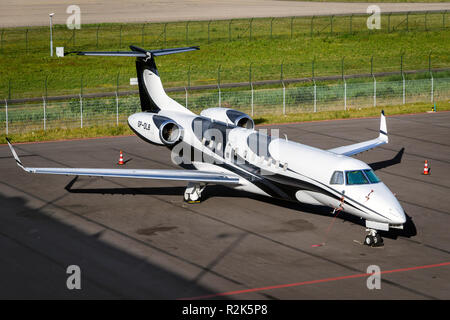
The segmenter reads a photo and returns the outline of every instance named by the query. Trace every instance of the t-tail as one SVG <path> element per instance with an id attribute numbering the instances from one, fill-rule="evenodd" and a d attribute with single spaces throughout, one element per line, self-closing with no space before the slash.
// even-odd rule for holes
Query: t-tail
<path id="1" fill-rule="evenodd" d="M 79 55 L 90 56 L 111 56 L 132 57 L 136 57 L 136 67 L 138 82 L 140 99 L 142 111 L 147 111 L 157 113 L 161 110 L 176 111 L 187 111 L 187 109 L 168 96 L 164 89 L 157 69 L 154 57 L 159 56 L 191 51 L 199 50 L 199 46 L 173 48 L 169 49 L 147 50 L 134 46 L 130 46 L 131 51 L 101 52 L 73 52 Z"/>

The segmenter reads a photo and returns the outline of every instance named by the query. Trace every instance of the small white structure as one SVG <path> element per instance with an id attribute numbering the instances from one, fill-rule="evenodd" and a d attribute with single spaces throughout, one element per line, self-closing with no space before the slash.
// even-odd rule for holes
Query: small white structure
<path id="1" fill-rule="evenodd" d="M 59 57 L 64 57 L 64 47 L 56 47 L 56 56 Z"/>

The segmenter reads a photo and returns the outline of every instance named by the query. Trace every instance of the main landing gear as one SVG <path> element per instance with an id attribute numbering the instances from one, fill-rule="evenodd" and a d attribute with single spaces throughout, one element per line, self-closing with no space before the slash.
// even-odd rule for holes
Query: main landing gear
<path id="1" fill-rule="evenodd" d="M 184 201 L 191 204 L 194 203 L 200 203 L 201 201 L 201 194 L 205 188 L 207 186 L 204 184 L 189 182 L 185 190 L 184 195 Z"/>
<path id="2" fill-rule="evenodd" d="M 365 238 L 364 244 L 373 247 L 378 247 L 383 246 L 383 240 L 381 236 L 377 232 L 377 230 L 371 229 L 366 229 L 366 233 L 367 231 L 368 233 Z"/>

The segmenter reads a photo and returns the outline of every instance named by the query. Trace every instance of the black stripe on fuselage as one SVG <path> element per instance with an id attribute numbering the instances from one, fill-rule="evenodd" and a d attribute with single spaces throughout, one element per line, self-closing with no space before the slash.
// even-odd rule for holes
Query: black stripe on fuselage
<path id="1" fill-rule="evenodd" d="M 355 200 L 345 196 L 340 192 L 316 180 L 306 176 L 305 177 L 317 183 L 318 185 L 299 179 L 279 174 L 274 174 L 262 175 L 260 167 L 254 165 L 239 156 L 239 161 L 234 162 L 235 167 L 225 162 L 212 164 L 226 169 L 250 182 L 272 197 L 286 200 L 297 201 L 295 194 L 300 190 L 304 190 L 318 192 L 340 201 L 342 196 L 344 196 L 344 203 L 358 210 L 364 211 L 351 203 L 347 199 L 353 202 L 369 211 L 382 217 L 388 219 L 388 218 L 377 212 L 367 207 Z M 204 156 L 211 157 L 191 145 L 191 156 L 196 151 L 202 155 L 201 160 Z M 132 128 L 131 128 L 140 138 L 150 143 L 155 144 L 141 135 Z M 191 169 L 195 166 L 182 163 L 181 167 Z M 298 175 L 305 176 L 288 168 L 287 170 Z M 226 125 L 219 124 L 220 129 L 226 129 Z M 175 145 L 167 147 L 171 150 Z M 222 144 L 224 149 L 226 143 Z M 200 141 L 202 137 L 197 137 Z M 205 118 L 199 118 L 205 121 Z M 208 124 L 206 127 L 211 128 Z M 225 160 L 223 157 L 221 160 Z M 332 190 L 332 192 L 326 189 Z"/>

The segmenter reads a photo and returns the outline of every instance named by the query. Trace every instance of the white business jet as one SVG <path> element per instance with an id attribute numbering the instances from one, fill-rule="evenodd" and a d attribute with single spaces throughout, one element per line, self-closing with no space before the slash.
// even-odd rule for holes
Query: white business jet
<path id="1" fill-rule="evenodd" d="M 178 170 L 142 169 L 49 168 L 25 167 L 22 163 L 8 140 L 9 145 L 19 167 L 30 173 L 95 176 L 122 178 L 137 178 L 188 181 L 183 200 L 191 203 L 200 201 L 203 191 L 207 184 L 219 184 L 266 196 L 334 208 L 334 212 L 344 211 L 365 220 L 367 234 L 363 243 L 372 246 L 381 245 L 383 241 L 377 230 L 387 231 L 391 228 L 402 228 L 406 220 L 404 211 L 394 195 L 367 164 L 350 156 L 388 143 L 385 115 L 382 111 L 379 136 L 371 140 L 328 150 L 323 150 L 281 138 L 274 137 L 255 130 L 253 120 L 245 113 L 227 108 L 212 108 L 204 110 L 198 116 L 169 97 L 164 91 L 154 58 L 163 55 L 198 50 L 198 47 L 189 47 L 148 51 L 131 45 L 129 52 L 77 52 L 78 55 L 135 57 L 142 112 L 132 114 L 128 119 L 129 127 L 144 141 L 170 148 L 172 160 L 183 168 Z"/>

